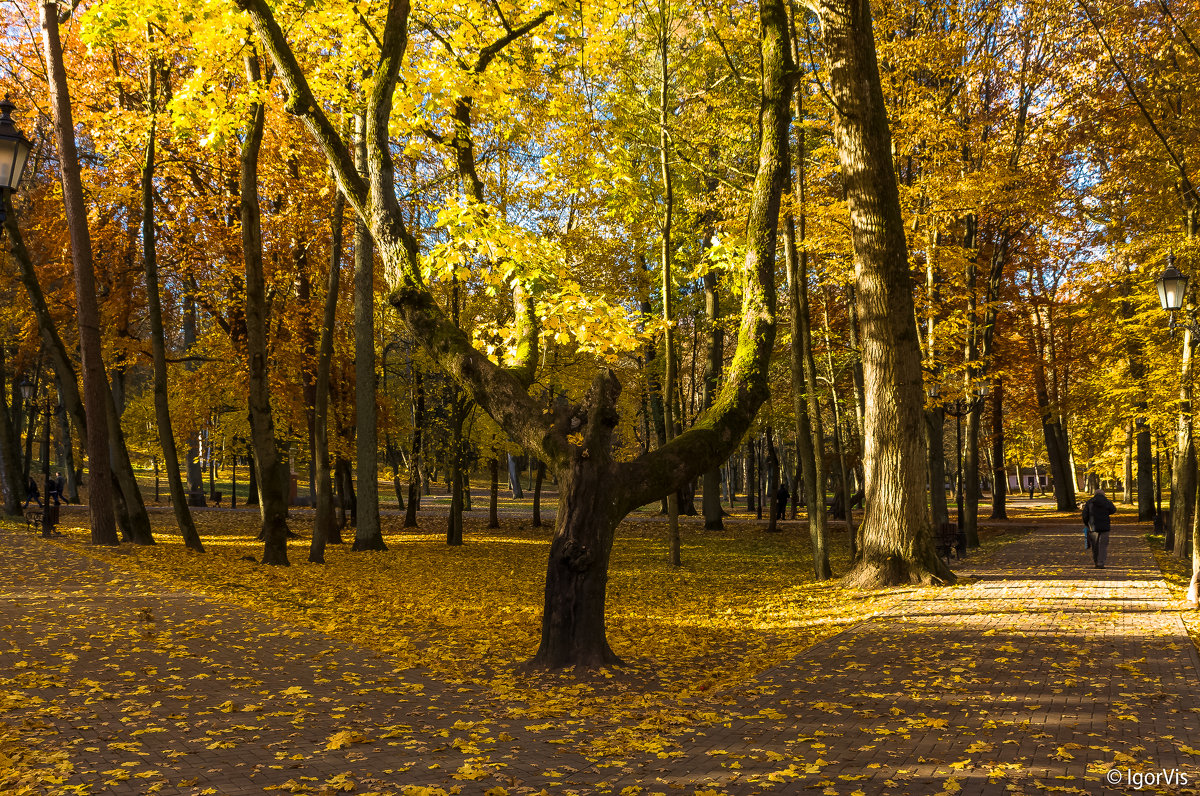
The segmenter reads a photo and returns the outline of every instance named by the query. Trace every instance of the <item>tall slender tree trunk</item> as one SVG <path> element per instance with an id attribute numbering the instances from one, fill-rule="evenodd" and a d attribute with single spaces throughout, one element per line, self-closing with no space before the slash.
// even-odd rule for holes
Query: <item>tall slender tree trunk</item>
<path id="1" fill-rule="evenodd" d="M 673 179 L 670 162 L 668 122 L 669 64 L 669 19 L 667 2 L 659 1 L 660 21 L 659 57 L 660 63 L 659 144 L 664 213 L 660 249 L 661 284 L 664 325 L 664 377 L 663 404 L 666 441 L 674 439 L 676 431 L 674 414 L 675 410 L 676 366 L 674 343 L 674 326 L 673 307 L 675 290 L 672 275 L 672 229 L 674 208 Z M 679 493 L 673 489 L 666 497 L 669 535 L 669 559 L 671 566 L 681 566 L 681 542 L 679 524 Z"/>
<path id="2" fill-rule="evenodd" d="M 992 453 L 993 475 L 992 506 L 991 519 L 1007 519 L 1006 501 L 1007 491 L 1007 480 L 1004 427 L 1003 423 L 1004 381 L 1002 376 L 996 376 L 993 381 L 992 394 Z M 1018 490 L 1020 489 L 1018 477 Z"/>
<path id="3" fill-rule="evenodd" d="M 200 461 L 200 432 L 196 431 L 188 435 L 186 449 L 186 469 L 188 498 L 197 506 L 205 506 L 205 500 L 203 493 L 202 472 Z M 195 296 L 190 288 L 184 294 L 183 337 L 185 351 L 191 354 L 197 343 L 197 309 Z M 185 366 L 190 372 L 195 366 L 189 361 Z"/>
<path id="4" fill-rule="evenodd" d="M 795 431 L 797 452 L 804 489 L 815 578 L 820 581 L 832 577 L 828 553 L 828 517 L 824 492 L 826 478 L 824 458 L 824 436 L 813 352 L 811 315 L 808 288 L 808 248 L 798 249 L 805 244 L 807 231 L 807 150 L 804 126 L 797 127 L 798 150 L 795 162 L 795 180 L 789 174 L 789 188 L 798 187 L 800 211 L 787 213 L 784 224 L 784 250 L 788 279 L 792 329 L 790 352 L 793 406 L 796 418 Z M 794 116 L 804 122 L 804 81 L 798 81 L 793 88 Z"/>
<path id="5" fill-rule="evenodd" d="M 20 477 L 21 469 L 16 430 L 13 425 L 5 389 L 7 380 L 4 356 L 4 346 L 0 346 L 0 486 L 3 490 L 4 513 L 14 516 L 20 516 L 22 512 L 22 503 L 25 496 L 25 489 Z M 69 438 L 64 438 L 64 445 L 70 445 Z"/>
<path id="6" fill-rule="evenodd" d="M 159 68 L 156 60 L 152 58 L 149 66 L 147 98 L 150 124 L 141 178 L 142 228 L 143 261 L 146 285 L 147 310 L 150 329 L 153 369 L 153 395 L 159 442 L 162 449 L 174 514 L 185 544 L 190 549 L 200 552 L 204 549 L 189 508 L 182 483 L 169 403 L 166 349 L 161 306 L 157 263 L 153 179 L 155 167 L 155 145 L 157 114 L 157 80 Z"/>
<path id="7" fill-rule="evenodd" d="M 720 304 L 717 277 L 715 273 L 708 272 L 703 277 L 705 296 L 705 317 L 708 328 L 708 339 L 707 352 L 704 362 L 702 385 L 702 409 L 709 409 L 715 396 L 723 362 L 724 332 L 720 325 Z M 723 511 L 720 492 L 721 484 L 720 467 L 707 471 L 702 477 L 702 509 L 705 520 L 704 530 L 723 530 Z"/>
<path id="8" fill-rule="evenodd" d="M 251 103 L 249 124 L 244 137 L 240 158 L 240 205 L 242 246 L 245 263 L 247 347 L 249 382 L 249 418 L 254 452 L 261 522 L 260 538 L 264 541 L 263 564 L 285 566 L 289 564 L 286 543 L 290 532 L 287 525 L 288 471 L 276 438 L 270 399 L 271 391 L 268 369 L 267 311 L 258 192 L 258 160 L 265 118 L 264 107 L 259 103 Z M 255 84 L 260 80 L 258 57 L 252 49 L 244 56 L 248 83 Z"/>
<path id="9" fill-rule="evenodd" d="M 539 459 L 537 465 L 535 480 L 533 502 L 533 506 L 532 527 L 542 527 L 541 506 L 541 496 L 546 467 L 544 462 Z"/>
<path id="10" fill-rule="evenodd" d="M 964 443 L 962 484 L 964 513 L 963 522 L 965 527 L 968 547 L 973 549 L 979 547 L 978 527 L 978 514 L 980 494 L 980 480 L 979 443 L 981 419 L 985 399 L 977 395 L 970 395 L 967 408 Z"/>
<path id="11" fill-rule="evenodd" d="M 859 317 L 861 321 L 866 402 L 864 420 L 864 454 L 866 511 L 861 530 L 861 554 L 847 581 L 858 586 L 896 585 L 901 583 L 953 581 L 954 576 L 936 554 L 925 498 L 926 457 L 920 348 L 917 341 L 905 235 L 891 156 L 892 146 L 876 57 L 869 0 L 819 0 L 818 7 L 835 110 L 835 136 L 851 217 Z"/>
<path id="12" fill-rule="evenodd" d="M 490 489 L 489 494 L 489 516 L 487 528 L 491 529 L 500 527 L 498 515 L 499 471 L 499 462 L 497 456 L 492 456 L 489 460 Z"/>
<path id="13" fill-rule="evenodd" d="M 417 512 L 420 508 L 421 480 L 424 465 L 422 454 L 422 427 L 424 423 L 425 405 L 424 383 L 421 371 L 413 367 L 415 396 L 413 410 L 412 467 L 409 476 L 409 500 L 405 516 L 404 527 L 417 527 Z"/>
<path id="14" fill-rule="evenodd" d="M 365 221 L 358 217 L 355 226 L 354 255 L 354 304 L 356 453 L 358 520 L 352 550 L 386 550 L 380 524 L 378 488 L 378 440 L 375 371 L 374 314 L 374 245 Z M 359 135 L 356 151 L 360 173 L 366 172 L 365 118 L 358 116 Z"/>
<path id="15" fill-rule="evenodd" d="M 315 512 L 314 529 L 308 560 L 312 563 L 324 563 L 325 546 L 333 539 L 335 532 L 335 520 L 329 444 L 329 400 L 334 331 L 339 290 L 342 253 L 345 198 L 336 188 L 331 216 L 331 236 L 330 263 L 323 312 L 314 389 L 313 433 L 315 496 Z"/>
<path id="16" fill-rule="evenodd" d="M 118 544 L 112 493 L 109 454 L 108 404 L 112 401 L 102 356 L 102 344 L 91 242 L 84 202 L 71 108 L 58 25 L 59 4 L 46 1 L 39 7 L 56 147 L 60 163 L 65 215 L 71 244 L 82 360 L 85 411 L 87 416 L 87 445 L 90 473 L 89 502 L 92 544 Z"/>

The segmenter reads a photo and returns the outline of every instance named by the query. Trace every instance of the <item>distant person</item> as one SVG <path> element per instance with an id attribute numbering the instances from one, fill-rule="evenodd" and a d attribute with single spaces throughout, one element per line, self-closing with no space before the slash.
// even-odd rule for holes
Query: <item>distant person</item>
<path id="1" fill-rule="evenodd" d="M 1110 521 L 1111 515 L 1115 513 L 1115 506 L 1108 498 L 1102 489 L 1098 489 L 1094 494 L 1084 505 L 1082 512 L 1082 519 L 1089 529 L 1089 540 L 1095 568 L 1105 568 L 1111 526 Z"/>
<path id="2" fill-rule="evenodd" d="M 36 482 L 33 477 L 30 477 L 26 486 L 27 492 L 27 498 L 22 508 L 26 508 L 31 501 L 36 501 L 40 509 L 42 505 L 40 498 L 40 494 Z"/>
<path id="3" fill-rule="evenodd" d="M 52 500 L 54 505 L 60 505 L 60 495 L 58 489 L 57 481 L 55 479 L 47 478 L 46 489 L 46 499 L 48 506 Z"/>
<path id="4" fill-rule="evenodd" d="M 62 473 L 58 471 L 54 480 L 57 494 L 61 500 L 65 500 L 65 479 Z"/>
<path id="5" fill-rule="evenodd" d="M 784 518 L 788 502 L 790 497 L 790 493 L 785 482 L 781 481 L 776 493 L 776 511 L 775 516 L 780 519 Z"/>
<path id="6" fill-rule="evenodd" d="M 1030 479 L 1028 483 L 1028 496 L 1029 500 L 1034 500 L 1035 483 L 1035 479 Z"/>

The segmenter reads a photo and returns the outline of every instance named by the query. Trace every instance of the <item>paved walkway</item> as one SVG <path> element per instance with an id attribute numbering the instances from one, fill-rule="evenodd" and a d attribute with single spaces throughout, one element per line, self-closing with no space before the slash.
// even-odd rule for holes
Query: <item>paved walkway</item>
<path id="1" fill-rule="evenodd" d="M 887 614 L 846 631 L 763 676 L 745 690 L 686 707 L 707 716 L 703 724 L 679 729 L 680 747 L 617 761 L 589 762 L 530 720 L 498 720 L 495 701 L 465 685 L 436 683 L 411 670 L 399 674 L 387 659 L 324 635 L 194 594 L 132 579 L 116 570 L 23 533 L 0 532 L 0 672 L 4 696 L 0 721 L 19 727 L 27 739 L 67 751 L 75 769 L 67 784 L 90 785 L 90 793 L 241 794 L 271 792 L 398 792 L 403 785 L 459 787 L 462 793 L 694 793 L 967 794 L 1132 792 L 1149 772 L 1158 772 L 1161 793 L 1197 792 L 1177 785 L 1179 773 L 1200 782 L 1200 665 L 1137 527 L 1115 530 L 1108 569 L 1094 570 L 1072 525 L 1036 531 L 988 558 L 968 559 L 961 571 L 978 579 L 965 587 L 916 591 Z M 1113 769 L 1122 777 L 1116 790 L 1104 782 Z"/>

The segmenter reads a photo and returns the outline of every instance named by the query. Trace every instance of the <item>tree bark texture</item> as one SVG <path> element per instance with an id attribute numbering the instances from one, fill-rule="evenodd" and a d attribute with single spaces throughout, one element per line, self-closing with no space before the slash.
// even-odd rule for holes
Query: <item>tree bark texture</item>
<path id="1" fill-rule="evenodd" d="M 857 307 L 861 328 L 865 392 L 864 425 L 865 515 L 860 531 L 860 557 L 847 577 L 849 584 L 866 587 L 918 582 L 949 582 L 955 578 L 936 553 L 925 499 L 926 459 L 920 350 L 916 335 L 905 235 L 891 156 L 892 147 L 876 57 L 869 0 L 820 0 L 818 10 L 828 62 L 830 88 L 835 104 L 835 135 L 850 212 L 853 240 Z"/>
<path id="2" fill-rule="evenodd" d="M 992 519 L 1007 519 L 1006 503 L 1007 487 L 1007 477 L 1004 429 L 1003 425 L 1004 383 L 1003 377 L 995 376 L 992 389 L 992 464 L 993 468 Z"/>
<path id="3" fill-rule="evenodd" d="M 354 305 L 356 450 L 358 515 L 353 550 L 386 550 L 380 524 L 378 488 L 378 438 L 375 369 L 374 300 L 374 248 L 372 238 L 365 222 L 360 217 L 355 224 L 354 249 Z M 366 168 L 365 122 L 358 116 L 359 132 L 356 151 L 362 173 Z"/>
<path id="4" fill-rule="evenodd" d="M 258 191 L 258 160 L 266 114 L 261 104 L 253 102 L 240 156 L 240 206 L 242 247 L 245 263 L 247 346 L 249 382 L 249 416 L 256 472 L 261 523 L 261 537 L 264 543 L 263 564 L 288 566 L 286 543 L 289 532 L 287 524 L 288 472 L 276 439 L 270 396 L 266 290 L 263 267 L 262 240 Z M 252 84 L 260 81 L 257 54 L 250 50 L 245 58 L 247 80 Z"/>
<path id="5" fill-rule="evenodd" d="M 111 484 L 107 403 L 112 402 L 103 360 L 99 310 L 97 305 L 92 248 L 82 187 L 72 114 L 58 25 L 58 3 L 47 2 L 40 5 L 40 20 L 48 79 L 56 148 L 60 162 L 65 214 L 71 245 L 82 361 L 84 405 L 87 418 L 87 448 L 90 473 L 89 504 L 92 544 L 118 544 Z"/>

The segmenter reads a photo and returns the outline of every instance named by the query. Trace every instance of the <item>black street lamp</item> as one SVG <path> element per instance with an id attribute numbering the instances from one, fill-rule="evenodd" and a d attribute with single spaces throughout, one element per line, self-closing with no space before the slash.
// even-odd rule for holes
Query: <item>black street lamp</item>
<path id="1" fill-rule="evenodd" d="M 11 118 L 11 113 L 16 106 L 6 97 L 0 104 L 0 223 L 5 220 L 5 206 L 8 193 L 16 189 L 20 181 L 32 147 L 31 143 L 16 127 Z"/>
<path id="2" fill-rule="evenodd" d="M 1174 254 L 1170 253 L 1168 257 L 1168 263 L 1166 268 L 1155 280 L 1161 308 L 1170 313 L 1169 328 L 1173 334 L 1176 328 L 1184 328 L 1195 334 L 1200 334 L 1200 327 L 1197 326 L 1194 311 L 1187 322 L 1180 322 L 1176 320 L 1175 313 L 1181 310 L 1186 302 L 1186 293 L 1189 280 L 1188 276 L 1180 272 L 1176 267 Z"/>

